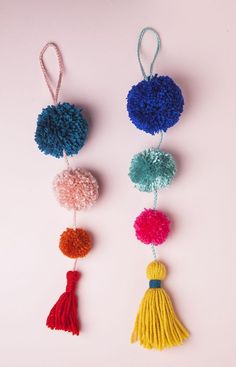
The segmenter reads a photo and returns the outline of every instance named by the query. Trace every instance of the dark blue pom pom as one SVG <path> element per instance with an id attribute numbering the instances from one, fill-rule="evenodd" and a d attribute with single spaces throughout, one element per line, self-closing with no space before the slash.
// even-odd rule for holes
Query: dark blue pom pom
<path id="1" fill-rule="evenodd" d="M 49 154 L 58 158 L 63 156 L 63 150 L 69 156 L 76 154 L 84 145 L 88 132 L 88 125 L 82 114 L 80 109 L 68 103 L 57 104 L 59 105 L 54 105 L 48 106 L 42 110 L 41 114 L 39 114 L 37 121 L 37 126 L 35 136 L 35 140 L 40 150 L 46 154 Z"/>
<path id="2" fill-rule="evenodd" d="M 147 80 L 143 80 L 136 85 L 132 87 L 127 96 L 127 108 L 130 120 L 137 128 L 153 135 L 161 131 L 166 132 L 168 128 L 172 126 L 178 122 L 180 116 L 183 111 L 184 100 L 180 89 L 170 77 L 166 76 L 159 76 L 155 75 Z"/>

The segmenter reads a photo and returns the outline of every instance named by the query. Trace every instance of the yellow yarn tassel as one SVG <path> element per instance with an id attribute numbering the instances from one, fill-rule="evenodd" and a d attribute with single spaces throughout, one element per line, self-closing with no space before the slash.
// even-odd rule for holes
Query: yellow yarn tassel
<path id="1" fill-rule="evenodd" d="M 135 323 L 134 329 L 131 338 L 131 342 L 133 343 L 137 341 L 145 348 L 150 349 L 155 348 L 161 350 L 170 347 L 180 345 L 182 344 L 184 340 L 188 338 L 189 334 L 188 332 L 178 319 L 174 311 L 170 298 L 164 289 L 160 287 L 160 283 L 166 276 L 166 268 L 160 261 L 153 261 L 148 266 L 146 271 L 147 277 L 150 282 L 150 287 L 146 292 L 141 302 Z"/>

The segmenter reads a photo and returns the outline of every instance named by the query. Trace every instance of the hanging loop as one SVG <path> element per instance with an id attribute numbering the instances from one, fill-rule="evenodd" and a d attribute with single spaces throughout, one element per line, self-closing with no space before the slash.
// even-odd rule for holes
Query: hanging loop
<path id="1" fill-rule="evenodd" d="M 142 42 L 144 34 L 148 31 L 150 31 L 154 33 L 156 37 L 156 41 L 157 41 L 155 53 L 152 61 L 150 65 L 150 68 L 149 75 L 152 79 L 153 75 L 153 69 L 158 53 L 160 48 L 161 42 L 159 35 L 156 30 L 150 27 L 145 27 L 140 33 L 138 41 L 137 50 L 137 54 L 138 60 L 142 74 L 145 80 L 148 80 L 148 75 L 146 75 L 141 59 L 140 55 L 141 47 Z"/>
<path id="2" fill-rule="evenodd" d="M 41 68 L 47 85 L 53 100 L 54 104 L 57 104 L 63 76 L 64 72 L 64 67 L 63 62 L 62 55 L 59 48 L 55 43 L 49 42 L 44 47 L 40 53 L 39 59 Z M 45 65 L 44 59 L 44 55 L 46 51 L 49 47 L 51 47 L 55 50 L 58 62 L 59 68 L 59 74 L 56 87 L 55 90 L 54 90 L 48 70 Z"/>

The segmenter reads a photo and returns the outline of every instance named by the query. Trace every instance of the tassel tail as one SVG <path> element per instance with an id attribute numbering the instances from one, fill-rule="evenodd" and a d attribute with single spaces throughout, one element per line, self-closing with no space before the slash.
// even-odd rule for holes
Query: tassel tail
<path id="1" fill-rule="evenodd" d="M 183 341 L 189 337 L 189 333 L 176 316 L 171 300 L 165 289 L 161 288 L 161 280 L 165 279 L 166 273 L 165 265 L 157 261 L 153 261 L 147 268 L 147 276 L 150 281 L 150 287 L 145 293 L 140 305 L 131 337 L 131 342 L 133 343 L 138 341 L 144 348 L 151 349 L 153 348 L 161 350 L 174 346 L 183 345 Z"/>
<path id="2" fill-rule="evenodd" d="M 131 338 L 132 343 L 139 341 L 142 346 L 148 349 L 155 348 L 161 350 L 169 347 L 181 345 L 184 340 L 188 338 L 189 334 L 188 332 L 178 319 L 176 315 L 170 298 L 164 289 L 148 289 L 145 294 L 140 306 L 136 319 L 134 329 Z"/>

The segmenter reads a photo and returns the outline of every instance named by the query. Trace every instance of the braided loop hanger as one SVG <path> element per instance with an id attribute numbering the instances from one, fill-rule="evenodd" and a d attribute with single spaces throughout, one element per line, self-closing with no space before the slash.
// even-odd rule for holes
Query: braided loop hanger
<path id="1" fill-rule="evenodd" d="M 51 42 L 50 42 L 45 45 L 40 53 L 39 59 L 41 68 L 47 85 L 50 93 L 52 97 L 54 104 L 58 104 L 58 98 L 60 90 L 64 72 L 64 67 L 62 55 L 59 48 L 55 43 Z M 56 88 L 53 87 L 49 73 L 44 60 L 44 55 L 47 50 L 50 46 L 51 47 L 55 50 L 58 62 L 59 70 L 58 80 L 57 81 Z"/>
<path id="2" fill-rule="evenodd" d="M 142 74 L 145 80 L 148 80 L 148 76 L 145 72 L 141 59 L 140 53 L 141 49 L 141 46 L 143 39 L 144 34 L 148 31 L 150 31 L 154 33 L 156 37 L 156 49 L 154 54 L 153 59 L 150 65 L 149 75 L 152 79 L 153 75 L 153 69 L 161 44 L 160 37 L 156 30 L 150 27 L 145 27 L 140 33 L 138 41 L 137 50 L 137 54 L 138 60 Z"/>

